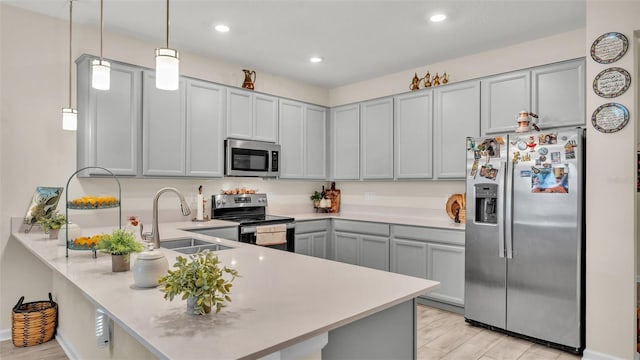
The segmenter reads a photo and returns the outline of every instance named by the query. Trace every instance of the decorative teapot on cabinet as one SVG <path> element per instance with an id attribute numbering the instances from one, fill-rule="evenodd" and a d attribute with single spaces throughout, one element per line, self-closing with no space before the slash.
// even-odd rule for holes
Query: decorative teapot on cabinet
<path id="1" fill-rule="evenodd" d="M 254 90 L 254 85 L 256 78 L 256 72 L 252 70 L 243 69 L 242 71 L 243 71 L 245 76 L 244 81 L 242 85 L 242 88 L 251 89 L 249 90 Z"/>

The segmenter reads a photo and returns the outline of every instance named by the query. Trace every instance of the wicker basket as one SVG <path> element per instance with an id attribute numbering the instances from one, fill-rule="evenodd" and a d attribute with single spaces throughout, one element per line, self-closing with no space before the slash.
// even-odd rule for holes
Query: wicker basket
<path id="1" fill-rule="evenodd" d="M 41 301 L 25 303 L 23 305 L 24 297 L 22 296 L 12 310 L 12 340 L 15 347 L 26 347 L 41 344 L 50 340 L 55 336 L 57 325 L 57 321 L 58 305 L 53 300 L 50 292 L 49 294 L 49 301 Z"/>

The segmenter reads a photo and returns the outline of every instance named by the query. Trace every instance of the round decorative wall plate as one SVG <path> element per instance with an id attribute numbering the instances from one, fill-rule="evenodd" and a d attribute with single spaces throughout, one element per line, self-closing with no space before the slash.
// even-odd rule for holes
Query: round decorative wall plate
<path id="1" fill-rule="evenodd" d="M 603 133 L 613 133 L 618 131 L 625 127 L 629 120 L 629 110 L 624 106 L 617 103 L 608 103 L 600 106 L 595 110 L 591 118 L 591 121 L 594 128 Z"/>
<path id="2" fill-rule="evenodd" d="M 627 91 L 631 83 L 631 77 L 628 71 L 622 68 L 616 67 L 608 68 L 600 72 L 595 78 L 593 82 L 593 89 L 596 94 L 604 98 L 613 98 L 621 95 Z"/>
<path id="3" fill-rule="evenodd" d="M 624 56 L 628 48 L 628 40 L 625 35 L 617 32 L 610 32 L 602 35 L 593 42 L 590 52 L 593 59 L 595 61 L 602 64 L 607 64 L 615 62 Z"/>

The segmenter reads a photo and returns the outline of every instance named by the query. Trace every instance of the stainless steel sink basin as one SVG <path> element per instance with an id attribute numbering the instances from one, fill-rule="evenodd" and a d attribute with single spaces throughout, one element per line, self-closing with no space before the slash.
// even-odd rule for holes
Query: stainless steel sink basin
<path id="1" fill-rule="evenodd" d="M 185 254 L 193 254 L 205 250 L 213 251 L 217 251 L 229 249 L 233 249 L 231 247 L 220 244 L 212 243 L 205 241 L 197 239 L 191 238 L 181 238 L 183 239 L 170 240 L 161 242 L 161 247 L 169 249 Z"/>

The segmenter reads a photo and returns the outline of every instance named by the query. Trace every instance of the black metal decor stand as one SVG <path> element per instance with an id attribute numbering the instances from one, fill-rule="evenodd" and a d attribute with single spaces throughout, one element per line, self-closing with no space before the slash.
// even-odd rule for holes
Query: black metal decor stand
<path id="1" fill-rule="evenodd" d="M 66 257 L 68 257 L 70 243 L 73 244 L 74 243 L 69 241 L 69 186 L 72 179 L 79 173 L 85 170 L 90 169 L 98 169 L 102 170 L 106 172 L 116 181 L 118 190 L 118 195 L 116 201 L 116 205 L 112 207 L 118 207 L 118 226 L 120 230 L 122 227 L 121 202 L 121 186 L 119 181 L 115 174 L 111 171 L 107 169 L 102 167 L 93 166 L 89 166 L 77 170 L 70 176 L 66 183 L 65 200 L 66 231 Z M 91 248 L 92 252 L 92 257 L 95 258 L 97 257 L 95 246 Z M 87 208 L 87 210 L 92 209 L 99 209 L 103 208 L 98 205 L 94 208 Z"/>

